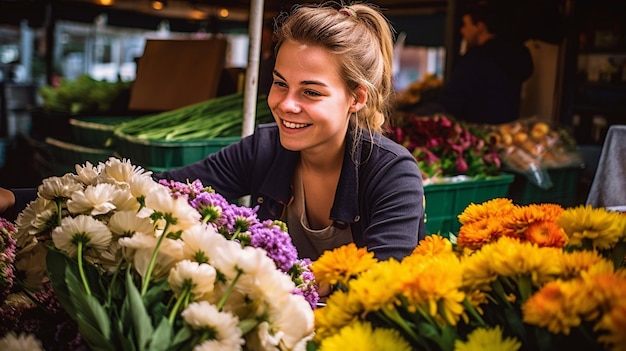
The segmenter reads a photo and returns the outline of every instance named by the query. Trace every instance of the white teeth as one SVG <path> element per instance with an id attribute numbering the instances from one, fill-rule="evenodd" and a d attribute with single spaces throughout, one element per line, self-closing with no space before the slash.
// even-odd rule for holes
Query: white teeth
<path id="1" fill-rule="evenodd" d="M 295 129 L 303 128 L 309 125 L 307 124 L 301 124 L 289 122 L 283 120 L 282 122 L 285 127 Z"/>

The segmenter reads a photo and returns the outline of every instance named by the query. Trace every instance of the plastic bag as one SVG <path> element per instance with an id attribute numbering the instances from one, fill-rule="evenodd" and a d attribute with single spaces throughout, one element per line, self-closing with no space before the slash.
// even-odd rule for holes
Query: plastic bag
<path id="1" fill-rule="evenodd" d="M 575 141 L 565 129 L 553 127 L 546 122 L 533 118 L 525 118 L 507 124 L 484 126 L 490 130 L 489 139 L 495 146 L 499 153 L 505 169 L 522 174 L 532 183 L 543 189 L 551 188 L 553 184 L 548 173 L 549 169 L 579 166 L 583 164 L 581 155 L 576 148 Z"/>

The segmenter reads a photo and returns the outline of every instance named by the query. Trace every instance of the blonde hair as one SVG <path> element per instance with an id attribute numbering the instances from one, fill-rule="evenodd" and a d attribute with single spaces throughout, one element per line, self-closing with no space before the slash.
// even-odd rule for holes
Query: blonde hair
<path id="1" fill-rule="evenodd" d="M 367 93 L 367 103 L 358 113 L 354 113 L 351 117 L 356 126 L 369 131 L 383 132 L 383 126 L 387 123 L 392 87 L 393 30 L 388 21 L 374 5 L 359 3 L 348 5 L 332 1 L 316 5 L 299 5 L 293 8 L 290 14 L 284 13 L 277 17 L 275 31 L 276 53 L 284 41 L 291 41 L 323 47 L 339 57 L 340 71 L 349 90 L 353 91 L 359 86 L 365 86 Z"/>

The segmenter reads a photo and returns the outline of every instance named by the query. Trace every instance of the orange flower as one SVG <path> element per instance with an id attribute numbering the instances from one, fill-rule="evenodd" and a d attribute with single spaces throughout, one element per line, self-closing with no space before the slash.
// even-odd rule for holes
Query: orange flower
<path id="1" fill-rule="evenodd" d="M 463 249 L 477 250 L 484 245 L 494 241 L 501 236 L 502 230 L 501 222 L 495 219 L 485 218 L 481 218 L 481 219 L 464 224 L 459 230 L 457 241 L 458 248 Z"/>
<path id="2" fill-rule="evenodd" d="M 458 216 L 459 222 L 463 225 L 473 222 L 496 217 L 496 218 L 506 216 L 506 214 L 516 207 L 513 203 L 511 199 L 505 198 L 495 198 L 479 204 L 472 203 L 466 207 L 462 213 Z"/>
<path id="3" fill-rule="evenodd" d="M 524 206 L 520 206 L 513 209 L 510 214 L 502 219 L 504 230 L 503 235 L 524 239 L 524 235 L 529 225 L 539 222 L 552 222 L 556 220 L 555 215 L 563 211 L 563 209 L 560 205 L 548 204 L 531 204 Z"/>
<path id="4" fill-rule="evenodd" d="M 412 255 L 426 255 L 430 256 L 445 253 L 452 253 L 452 245 L 450 241 L 443 237 L 439 235 L 428 235 L 425 239 L 420 241 L 417 247 L 413 251 Z"/>
<path id="5" fill-rule="evenodd" d="M 525 231 L 525 238 L 526 240 L 536 244 L 541 247 L 553 247 L 562 248 L 567 242 L 568 238 L 563 229 L 555 223 L 551 221 L 542 221 L 540 222 L 536 222 L 529 224 Z"/>
<path id="6" fill-rule="evenodd" d="M 581 324 L 581 318 L 575 313 L 575 309 L 571 308 L 573 296 L 575 293 L 575 285 L 569 282 L 553 281 L 547 283 L 538 292 L 533 295 L 522 305 L 523 321 L 530 324 L 545 327 L 552 333 L 561 333 L 568 335 L 571 329 Z"/>
<path id="7" fill-rule="evenodd" d="M 367 270 L 377 263 L 378 261 L 372 252 L 368 252 L 366 248 L 358 248 L 353 242 L 331 251 L 327 251 L 321 255 L 321 257 L 312 264 L 311 269 L 318 284 L 323 285 L 327 284 L 334 285 L 339 283 L 347 286 L 348 281 L 356 276 L 360 273 Z"/>

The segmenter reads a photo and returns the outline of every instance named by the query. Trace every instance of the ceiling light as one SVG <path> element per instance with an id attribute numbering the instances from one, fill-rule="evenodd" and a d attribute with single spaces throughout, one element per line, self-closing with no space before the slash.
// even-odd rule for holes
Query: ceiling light
<path id="1" fill-rule="evenodd" d="M 219 13 L 220 17 L 225 18 L 229 16 L 229 10 L 225 8 L 221 8 L 219 11 Z"/>
<path id="2" fill-rule="evenodd" d="M 152 0 L 151 3 L 153 9 L 157 10 L 161 10 L 167 6 L 167 0 Z"/>
<path id="3" fill-rule="evenodd" d="M 103 6 L 109 6 L 113 5 L 114 0 L 98 0 L 98 3 Z"/>

